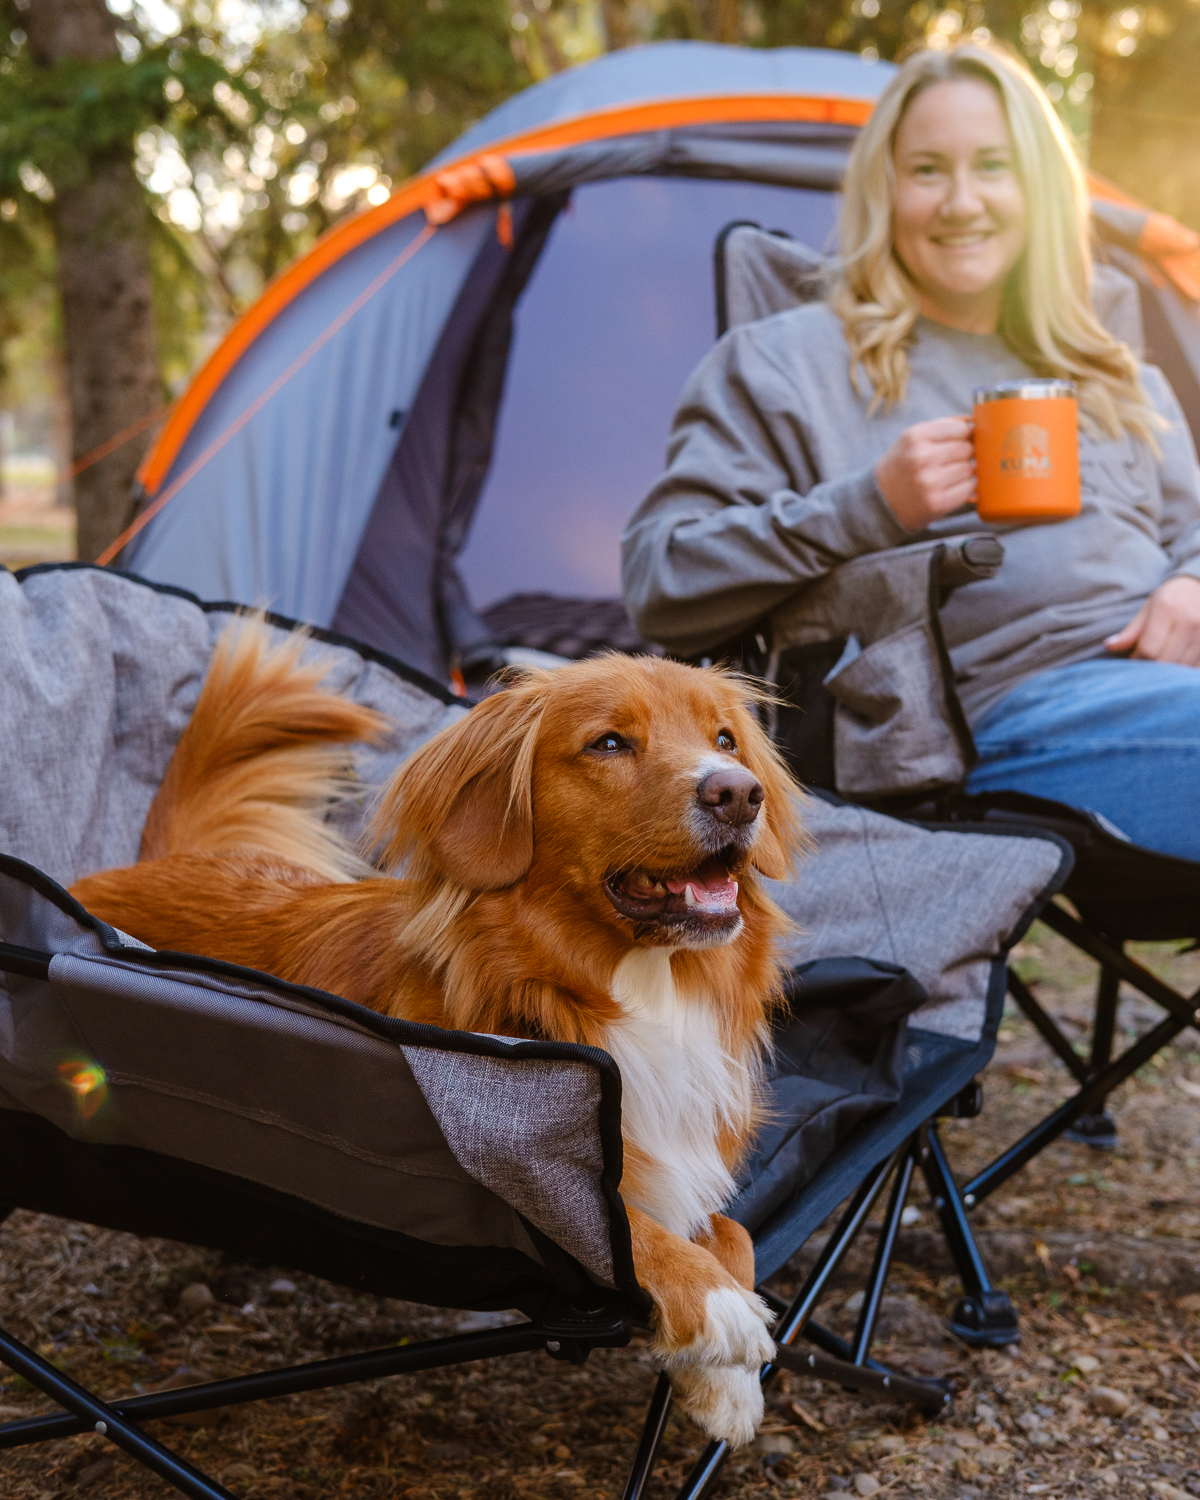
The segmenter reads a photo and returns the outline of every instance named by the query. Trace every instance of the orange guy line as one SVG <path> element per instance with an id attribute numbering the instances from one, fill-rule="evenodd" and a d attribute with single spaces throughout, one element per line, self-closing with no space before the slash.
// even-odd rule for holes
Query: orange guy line
<path id="1" fill-rule="evenodd" d="M 169 501 L 217 455 L 227 444 L 382 288 L 436 233 L 436 226 L 427 224 L 404 249 L 323 331 L 188 467 L 154 502 L 147 507 L 96 560 L 97 565 L 107 566 L 120 552 Z"/>

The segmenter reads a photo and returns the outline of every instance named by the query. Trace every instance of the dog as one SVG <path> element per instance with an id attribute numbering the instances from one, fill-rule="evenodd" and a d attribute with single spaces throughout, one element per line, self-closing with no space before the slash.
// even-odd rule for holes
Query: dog
<path id="1" fill-rule="evenodd" d="M 384 718 L 323 689 L 320 668 L 301 665 L 302 637 L 271 649 L 265 628 L 252 621 L 221 637 L 196 707 L 150 809 L 138 864 L 82 878 L 72 892 L 89 911 L 156 948 L 203 954 L 337 993 L 386 1014 L 458 1029 L 588 1044 L 610 1052 L 623 1075 L 624 1196 L 638 1281 L 654 1302 L 652 1347 L 687 1412 L 708 1435 L 737 1445 L 750 1441 L 764 1411 L 758 1369 L 773 1355 L 769 1311 L 754 1292 L 753 1249 L 746 1230 L 721 1214 L 756 1123 L 769 1015 L 780 989 L 778 949 L 788 921 L 763 892 L 759 877 L 785 878 L 803 845 L 797 789 L 757 721 L 753 690 L 729 673 L 656 659 L 609 656 L 528 673 L 434 736 L 402 765 L 382 792 L 369 835 L 374 868 L 329 827 L 329 799 L 347 793 L 347 746 L 386 738 Z"/>

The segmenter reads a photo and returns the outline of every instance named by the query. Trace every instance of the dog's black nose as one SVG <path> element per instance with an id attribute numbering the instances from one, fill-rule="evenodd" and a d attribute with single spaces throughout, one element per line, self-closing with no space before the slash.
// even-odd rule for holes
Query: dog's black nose
<path id="1" fill-rule="evenodd" d="M 709 773 L 698 783 L 697 796 L 701 804 L 712 809 L 714 816 L 720 821 L 733 826 L 747 825 L 755 821 L 764 798 L 763 788 L 751 772 L 735 764 Z"/>

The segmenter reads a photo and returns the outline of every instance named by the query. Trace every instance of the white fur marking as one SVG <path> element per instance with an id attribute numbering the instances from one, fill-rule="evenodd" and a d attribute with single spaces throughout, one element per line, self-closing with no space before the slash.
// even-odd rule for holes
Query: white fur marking
<path id="1" fill-rule="evenodd" d="M 705 1301 L 705 1331 L 687 1348 L 668 1354 L 658 1351 L 685 1410 L 709 1435 L 738 1446 L 750 1441 L 764 1414 L 759 1368 L 773 1357 L 774 1346 L 762 1323 L 772 1321 L 770 1312 L 756 1295 L 742 1289 L 723 1288 L 710 1291 Z"/>
<path id="2" fill-rule="evenodd" d="M 670 966 L 670 950 L 661 946 L 634 947 L 616 967 L 611 993 L 625 1015 L 623 1021 L 608 1028 L 605 1044 L 622 1072 L 624 1129 L 628 1139 L 646 1154 L 648 1165 L 640 1194 L 625 1193 L 629 1201 L 672 1232 L 689 1239 L 707 1229 L 709 1219 L 731 1196 L 735 1184 L 718 1150 L 717 1134 L 723 1127 L 744 1130 L 752 1104 L 754 1058 L 736 1059 L 729 1055 L 720 1036 L 716 1007 L 708 997 L 679 994 Z"/>

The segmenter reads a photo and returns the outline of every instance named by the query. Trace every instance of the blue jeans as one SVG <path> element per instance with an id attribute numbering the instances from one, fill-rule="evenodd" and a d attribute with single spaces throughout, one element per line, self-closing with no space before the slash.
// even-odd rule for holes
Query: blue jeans
<path id="1" fill-rule="evenodd" d="M 980 759 L 967 784 L 970 792 L 1015 790 L 1045 797 L 1100 813 L 1137 845 L 1200 862 L 1200 669 L 1173 664 L 1123 659 L 1089 660 L 1033 676 L 988 710 L 973 729 Z"/>

